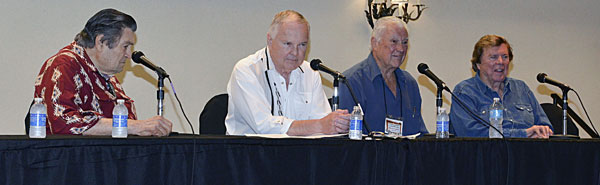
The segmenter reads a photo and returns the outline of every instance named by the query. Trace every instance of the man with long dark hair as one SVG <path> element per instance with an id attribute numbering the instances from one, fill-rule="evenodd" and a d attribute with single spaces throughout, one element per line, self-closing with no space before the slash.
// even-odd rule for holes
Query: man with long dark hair
<path id="1" fill-rule="evenodd" d="M 128 112 L 128 133 L 135 135 L 167 136 L 171 131 L 172 123 L 161 116 L 155 116 L 146 120 L 137 120 L 134 103 L 132 99 L 126 95 L 120 83 L 114 75 L 122 71 L 126 60 L 131 58 L 132 48 L 135 43 L 135 32 L 137 28 L 136 21 L 129 15 L 114 9 L 103 9 L 90 18 L 82 31 L 77 34 L 73 42 L 48 59 L 43 65 L 36 79 L 34 97 L 42 98 L 48 112 L 47 117 L 48 121 L 46 129 L 47 134 L 100 135 L 111 135 L 112 111 L 116 104 L 116 99 L 124 99 Z"/>

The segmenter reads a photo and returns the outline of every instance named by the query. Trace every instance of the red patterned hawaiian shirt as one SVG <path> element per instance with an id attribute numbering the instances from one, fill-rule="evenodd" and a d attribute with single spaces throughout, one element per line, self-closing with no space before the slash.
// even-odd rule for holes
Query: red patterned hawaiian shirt
<path id="1" fill-rule="evenodd" d="M 47 123 L 46 132 L 49 134 L 81 134 L 93 126 L 102 118 L 112 118 L 112 111 L 115 105 L 117 99 L 125 99 L 125 104 L 129 111 L 129 119 L 136 119 L 135 107 L 131 98 L 126 96 L 119 82 L 115 76 L 109 76 L 103 77 L 93 64 L 83 47 L 76 44 L 76 42 L 72 42 L 71 44 L 63 48 L 55 55 L 46 60 L 42 67 L 38 76 L 35 82 L 35 90 L 34 97 L 41 97 L 47 108 Z"/>

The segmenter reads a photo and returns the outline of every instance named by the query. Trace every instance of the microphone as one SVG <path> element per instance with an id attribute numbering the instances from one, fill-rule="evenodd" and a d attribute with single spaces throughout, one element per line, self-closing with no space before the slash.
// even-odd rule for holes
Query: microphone
<path id="1" fill-rule="evenodd" d="M 160 76 L 165 77 L 169 77 L 165 70 L 160 67 L 159 67 L 152 63 L 149 59 L 145 57 L 144 53 L 140 51 L 134 51 L 132 54 L 132 60 L 136 63 L 141 64 L 154 71 Z"/>
<path id="2" fill-rule="evenodd" d="M 314 70 L 319 70 L 325 72 L 334 76 L 334 77 L 338 77 L 342 79 L 345 79 L 345 76 L 341 73 L 330 68 L 322 64 L 322 61 L 319 59 L 313 59 L 310 63 L 311 68 Z"/>
<path id="3" fill-rule="evenodd" d="M 538 82 L 543 83 L 547 83 L 556 86 L 560 88 L 564 91 L 565 90 L 572 90 L 568 85 L 557 81 L 552 79 L 546 76 L 548 75 L 544 73 L 539 73 L 537 76 L 537 78 Z"/>
<path id="4" fill-rule="evenodd" d="M 441 80 L 434 74 L 429 69 L 428 65 L 424 63 L 420 63 L 417 68 L 420 73 L 425 75 L 431 79 L 436 84 L 438 88 L 442 88 L 448 90 L 446 91 L 450 91 L 449 89 L 443 81 Z"/>

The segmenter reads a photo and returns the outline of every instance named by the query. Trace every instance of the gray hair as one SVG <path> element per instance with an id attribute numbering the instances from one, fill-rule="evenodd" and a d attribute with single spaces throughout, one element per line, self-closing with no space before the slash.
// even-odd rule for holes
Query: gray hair
<path id="1" fill-rule="evenodd" d="M 310 26 L 308 22 L 304 17 L 302 14 L 293 10 L 285 10 L 280 12 L 275 15 L 267 33 L 272 37 L 270 38 L 275 38 L 278 33 L 279 29 L 279 27 L 282 23 L 290 21 L 293 21 L 304 24 L 308 27 L 308 30 L 310 30 Z"/>
<path id="2" fill-rule="evenodd" d="M 405 22 L 398 18 L 393 16 L 387 16 L 381 18 L 377 20 L 371 33 L 371 38 L 375 38 L 377 42 L 381 42 L 381 37 L 387 28 L 391 25 L 406 29 L 408 32 L 408 29 Z"/>
<path id="3" fill-rule="evenodd" d="M 95 40 L 98 35 L 105 35 L 100 41 L 102 43 L 106 41 L 109 48 L 114 48 L 121 36 L 124 28 L 129 28 L 135 32 L 137 28 L 136 21 L 129 15 L 114 9 L 104 9 L 100 11 L 90 18 L 82 31 L 76 35 L 74 39 L 78 45 L 82 46 L 86 48 L 93 48 L 95 44 Z"/>

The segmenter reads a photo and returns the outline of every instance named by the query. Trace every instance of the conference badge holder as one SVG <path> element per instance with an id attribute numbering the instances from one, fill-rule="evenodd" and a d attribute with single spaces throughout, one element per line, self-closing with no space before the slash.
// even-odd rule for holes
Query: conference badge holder
<path id="1" fill-rule="evenodd" d="M 390 116 L 387 116 L 385 120 L 385 135 L 391 137 L 397 137 L 402 136 L 403 127 L 403 123 L 402 118 L 396 119 Z"/>

